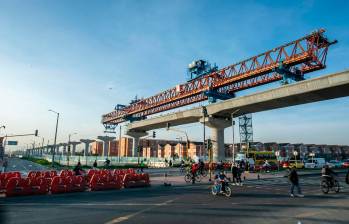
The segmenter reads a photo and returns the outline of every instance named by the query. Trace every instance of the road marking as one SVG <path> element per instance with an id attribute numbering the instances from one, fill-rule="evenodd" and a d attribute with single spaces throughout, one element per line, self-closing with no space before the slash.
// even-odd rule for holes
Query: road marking
<path id="1" fill-rule="evenodd" d="M 297 215 L 296 214 L 296 218 L 304 218 L 314 216 L 316 216 L 322 212 L 305 212 Z"/>
<path id="2" fill-rule="evenodd" d="M 175 200 L 169 200 L 167 201 L 154 206 L 150 207 L 147 208 L 134 213 L 132 213 L 128 215 L 119 217 L 111 220 L 105 223 L 106 224 L 113 224 L 122 222 L 127 220 L 135 216 L 143 213 L 152 209 L 156 207 L 164 206 L 168 204 L 173 202 L 174 201 L 178 199 L 173 199 Z"/>
<path id="3" fill-rule="evenodd" d="M 48 205 L 57 206 L 161 206 L 164 204 L 162 203 L 102 203 L 104 204 L 98 203 L 9 203 L 11 204 L 6 203 L 8 204 L 0 204 L 0 206 L 50 206 Z"/>

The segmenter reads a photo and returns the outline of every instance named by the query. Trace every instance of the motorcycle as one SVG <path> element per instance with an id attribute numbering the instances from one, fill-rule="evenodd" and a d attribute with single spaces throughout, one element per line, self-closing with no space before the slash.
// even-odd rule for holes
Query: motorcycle
<path id="1" fill-rule="evenodd" d="M 224 182 L 226 181 L 221 181 L 221 183 L 215 184 L 212 186 L 211 191 L 212 195 L 216 196 L 217 195 L 221 194 L 227 197 L 230 197 L 232 193 L 232 191 L 230 187 L 229 187 L 227 183 L 225 187 L 224 186 L 224 191 L 220 189 L 222 189 L 222 184 L 226 183 Z"/>

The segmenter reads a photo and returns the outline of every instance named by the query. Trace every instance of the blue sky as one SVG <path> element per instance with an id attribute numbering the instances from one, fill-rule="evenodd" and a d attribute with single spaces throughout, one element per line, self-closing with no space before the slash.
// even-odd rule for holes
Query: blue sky
<path id="1" fill-rule="evenodd" d="M 7 133 L 26 133 L 38 128 L 41 135 L 52 142 L 55 124 L 55 115 L 47 110 L 51 109 L 61 112 L 58 141 L 67 141 L 68 133 L 79 132 L 74 138 L 92 138 L 103 133 L 103 127 L 100 123 L 101 115 L 112 110 L 117 103 L 126 104 L 136 95 L 146 97 L 186 81 L 186 67 L 194 59 L 204 58 L 222 67 L 260 53 L 307 34 L 316 29 L 324 27 L 329 38 L 338 39 L 339 43 L 330 49 L 326 69 L 309 75 L 311 77 L 349 69 L 349 17 L 348 13 L 349 5 L 348 1 L 275 1 L 147 1 L 143 0 L 113 1 L 58 1 L 36 0 L 26 1 L 0 0 L 0 74 L 1 90 L 0 125 L 5 123 Z M 349 109 L 349 98 L 343 98 L 334 100 L 253 114 L 255 141 L 268 141 L 337 144 L 349 144 L 349 121 L 347 117 Z M 201 140 L 201 124 L 193 124 L 181 127 L 193 133 L 189 138 Z M 177 138 L 176 134 L 158 130 L 157 138 Z M 41 140 L 37 138 L 20 138 L 21 145 Z M 231 138 L 231 128 L 226 133 L 227 143 Z M 258 89 L 270 88 L 280 84 L 276 84 Z"/>

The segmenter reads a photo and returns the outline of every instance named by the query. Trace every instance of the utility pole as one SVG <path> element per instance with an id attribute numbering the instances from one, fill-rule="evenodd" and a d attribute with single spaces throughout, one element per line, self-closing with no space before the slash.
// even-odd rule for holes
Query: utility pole
<path id="1" fill-rule="evenodd" d="M 59 117 L 60 113 L 57 112 L 50 109 L 49 111 L 50 111 L 56 114 L 57 116 L 56 124 L 55 133 L 54 143 L 54 147 L 52 155 L 52 167 L 54 167 L 54 158 L 56 149 L 57 145 L 56 147 L 57 133 L 58 127 Z"/>
<path id="2" fill-rule="evenodd" d="M 121 125 L 119 125 L 119 144 L 118 157 L 118 161 L 120 164 L 121 154 Z"/>
<path id="3" fill-rule="evenodd" d="M 206 155 L 206 152 L 209 157 L 209 154 L 207 146 L 205 148 L 206 136 L 205 119 L 207 116 L 207 110 L 205 106 L 202 107 L 203 119 L 203 145 L 204 155 Z"/>
<path id="4" fill-rule="evenodd" d="M 235 125 L 234 118 L 234 114 L 238 112 L 240 109 L 235 110 L 231 115 L 232 125 L 232 132 L 233 138 L 232 136 L 233 143 L 233 147 L 232 145 L 233 151 L 233 163 L 235 163 L 235 137 L 234 128 L 235 130 L 234 125 Z"/>

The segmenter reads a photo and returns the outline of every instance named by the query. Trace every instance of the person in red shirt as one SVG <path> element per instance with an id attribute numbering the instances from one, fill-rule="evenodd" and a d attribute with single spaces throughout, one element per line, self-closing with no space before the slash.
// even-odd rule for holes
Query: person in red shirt
<path id="1" fill-rule="evenodd" d="M 195 182 L 195 179 L 197 172 L 199 169 L 199 164 L 195 163 L 194 162 L 191 166 L 192 180 L 192 184 L 196 183 Z"/>

